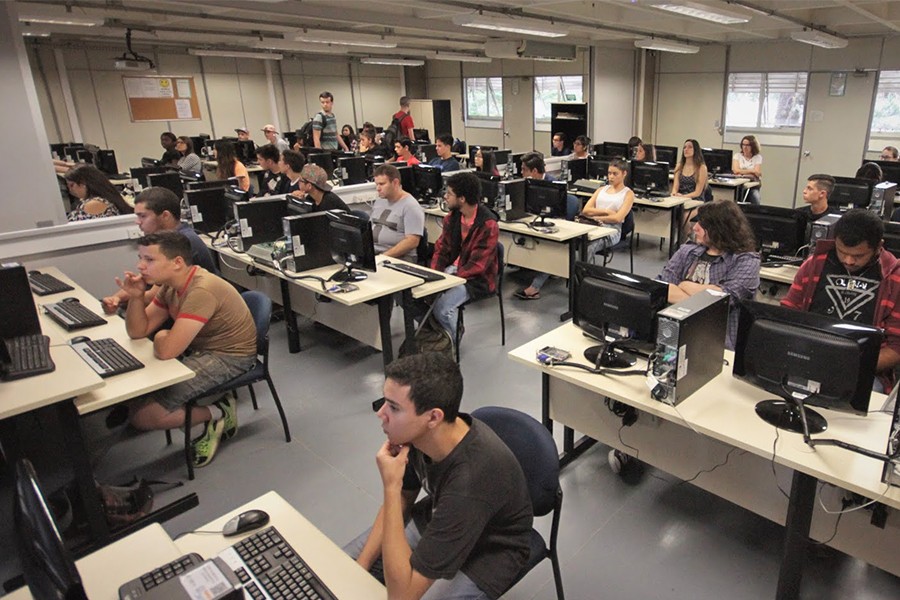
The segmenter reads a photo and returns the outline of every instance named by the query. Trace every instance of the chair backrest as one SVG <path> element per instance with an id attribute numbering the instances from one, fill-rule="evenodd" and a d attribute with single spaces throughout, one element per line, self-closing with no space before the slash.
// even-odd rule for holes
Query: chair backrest
<path id="1" fill-rule="evenodd" d="M 272 302 L 270 298 L 261 292 L 255 291 L 246 291 L 241 294 L 250 311 L 256 326 L 257 338 L 257 354 L 266 356 L 268 352 L 268 333 L 272 310 Z"/>
<path id="2" fill-rule="evenodd" d="M 544 516 L 553 510 L 556 505 L 560 470 L 558 452 L 552 436 L 547 429 L 531 416 L 517 410 L 503 407 L 483 407 L 473 411 L 472 416 L 487 424 L 506 444 L 517 458 L 524 472 L 535 516 Z"/>
<path id="3" fill-rule="evenodd" d="M 353 216 L 357 217 L 366 221 L 370 221 L 370 214 L 365 211 L 357 209 L 353 209 L 349 211 Z"/>
<path id="4" fill-rule="evenodd" d="M 426 226 L 423 230 L 417 249 L 417 263 L 421 266 L 429 267 L 431 257 L 429 254 L 428 230 Z"/>
<path id="5" fill-rule="evenodd" d="M 635 227 L 634 214 L 633 207 L 628 213 L 623 223 L 621 234 L 621 238 L 623 239 L 633 232 Z"/>
<path id="6" fill-rule="evenodd" d="M 497 244 L 497 262 L 498 260 L 497 269 L 497 294 L 502 295 L 502 287 L 504 275 L 504 254 L 505 250 L 502 242 L 498 241 Z"/>

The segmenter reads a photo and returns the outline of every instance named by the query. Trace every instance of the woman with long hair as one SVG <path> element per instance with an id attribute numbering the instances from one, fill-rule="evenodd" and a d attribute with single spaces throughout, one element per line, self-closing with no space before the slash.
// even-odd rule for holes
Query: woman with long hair
<path id="1" fill-rule="evenodd" d="M 732 172 L 757 182 L 761 181 L 761 167 L 763 160 L 760 150 L 760 145 L 754 135 L 746 135 L 741 139 L 740 146 L 740 153 L 733 157 L 732 166 Z M 760 204 L 759 184 L 747 190 L 746 201 L 756 205 Z"/>
<path id="2" fill-rule="evenodd" d="M 202 169 L 201 161 L 199 157 L 194 151 L 193 142 L 189 136 L 179 136 L 176 140 L 175 148 L 179 153 L 181 157 L 178 161 L 178 167 L 182 172 L 200 173 Z"/>
<path id="3" fill-rule="evenodd" d="M 250 182 L 248 173 L 246 167 L 237 159 L 233 143 L 225 140 L 221 140 L 215 143 L 216 159 L 218 163 L 217 170 L 217 174 L 219 179 L 237 178 L 239 187 L 244 191 L 250 190 Z"/>
<path id="4" fill-rule="evenodd" d="M 658 279 L 669 284 L 668 300 L 673 303 L 709 289 L 729 294 L 731 303 L 726 339 L 726 347 L 733 350 L 737 325 L 736 301 L 752 298 L 759 286 L 760 259 L 752 229 L 742 210 L 731 200 L 722 200 L 707 203 L 699 207 L 697 217 L 693 225 L 694 241 L 683 244 L 667 263 Z"/>
<path id="5" fill-rule="evenodd" d="M 681 159 L 675 171 L 672 192 L 672 196 L 703 200 L 707 186 L 708 172 L 699 143 L 694 139 L 687 139 L 684 144 Z"/>
<path id="6" fill-rule="evenodd" d="M 352 152 L 356 152 L 359 142 L 357 135 L 354 133 L 353 128 L 350 124 L 346 124 L 342 127 L 340 135 L 347 147 Z"/>
<path id="7" fill-rule="evenodd" d="M 79 221 L 124 214 L 130 214 L 134 212 L 132 207 L 128 205 L 104 173 L 92 165 L 86 164 L 78 164 L 67 172 L 64 176 L 70 194 L 78 199 L 80 203 L 68 214 L 68 221 Z"/>

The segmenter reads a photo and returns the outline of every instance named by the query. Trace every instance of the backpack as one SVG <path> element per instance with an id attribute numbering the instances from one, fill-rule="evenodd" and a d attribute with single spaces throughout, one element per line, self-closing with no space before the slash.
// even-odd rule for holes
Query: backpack
<path id="1" fill-rule="evenodd" d="M 392 151 L 394 146 L 394 143 L 402 137 L 401 132 L 401 123 L 408 113 L 404 113 L 399 118 L 395 116 L 388 127 L 383 131 L 382 144 L 387 148 Z"/>
<path id="2" fill-rule="evenodd" d="M 314 118 L 310 118 L 302 127 L 296 130 L 296 139 L 299 144 L 304 147 L 313 147 L 314 143 L 313 128 Z M 323 115 L 323 125 L 324 123 L 324 114 L 320 112 L 316 115 Z"/>
<path id="3" fill-rule="evenodd" d="M 453 342 L 449 333 L 439 324 L 434 316 L 429 312 L 416 331 L 412 339 L 407 338 L 401 346 L 398 353 L 399 357 L 428 352 L 436 352 L 445 354 L 455 361 Z"/>

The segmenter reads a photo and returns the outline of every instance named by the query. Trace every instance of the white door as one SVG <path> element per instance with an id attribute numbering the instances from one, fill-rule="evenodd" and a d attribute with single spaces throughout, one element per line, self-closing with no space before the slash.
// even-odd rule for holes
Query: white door
<path id="1" fill-rule="evenodd" d="M 534 132 L 533 78 L 528 76 L 503 77 L 503 141 L 500 148 L 508 148 L 516 152 L 532 151 L 534 142 L 533 138 Z"/>

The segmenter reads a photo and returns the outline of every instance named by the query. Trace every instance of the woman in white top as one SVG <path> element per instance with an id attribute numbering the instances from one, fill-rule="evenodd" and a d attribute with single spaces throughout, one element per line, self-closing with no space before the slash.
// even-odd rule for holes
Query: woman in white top
<path id="1" fill-rule="evenodd" d="M 754 135 L 748 135 L 743 137 L 740 144 L 741 148 L 741 153 L 733 157 L 732 171 L 737 175 L 749 178 L 754 181 L 760 182 L 761 176 L 761 166 L 763 161 L 760 151 L 760 146 Z M 755 204 L 760 204 L 759 186 L 757 185 L 749 189 L 748 193 L 746 197 L 746 201 Z"/>
<path id="2" fill-rule="evenodd" d="M 579 220 L 583 222 L 590 221 L 597 224 L 615 228 L 616 232 L 609 236 L 591 242 L 588 247 L 588 260 L 595 263 L 598 251 L 614 245 L 620 241 L 622 225 L 632 208 L 634 200 L 634 195 L 631 189 L 624 185 L 627 168 L 627 163 L 620 159 L 614 159 L 609 162 L 608 173 L 608 185 L 597 189 L 582 210 Z"/>

